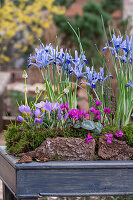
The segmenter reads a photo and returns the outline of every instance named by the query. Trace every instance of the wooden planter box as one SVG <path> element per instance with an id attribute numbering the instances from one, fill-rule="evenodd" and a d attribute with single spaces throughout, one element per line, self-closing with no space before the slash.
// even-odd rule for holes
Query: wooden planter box
<path id="1" fill-rule="evenodd" d="M 40 162 L 36 162 L 20 164 L 16 164 L 17 159 L 15 157 L 11 156 L 5 151 L 5 147 L 0 147 L 0 177 L 4 184 L 4 200 L 23 199 L 37 199 L 41 196 L 79 196 L 102 195 L 126 195 L 133 194 L 133 161 L 71 161 L 67 162 L 63 161 L 57 161 L 41 163 Z M 15 197 L 14 199 L 13 194 Z"/>

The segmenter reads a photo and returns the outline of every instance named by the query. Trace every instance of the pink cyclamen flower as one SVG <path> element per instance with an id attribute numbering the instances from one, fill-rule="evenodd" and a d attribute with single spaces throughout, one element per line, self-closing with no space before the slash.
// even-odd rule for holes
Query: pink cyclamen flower
<path id="1" fill-rule="evenodd" d="M 100 117 L 102 116 L 98 115 L 97 114 L 96 119 L 100 120 L 102 118 Z"/>
<path id="2" fill-rule="evenodd" d="M 82 118 L 85 118 L 90 115 L 86 113 L 88 112 L 86 111 L 85 113 L 83 109 L 82 110 L 76 109 L 71 109 L 73 110 L 69 110 L 69 113 L 68 111 L 70 119 L 73 118 L 76 120 L 78 120 Z"/>
<path id="3" fill-rule="evenodd" d="M 84 114 L 84 118 L 85 118 L 90 115 L 87 113 L 87 110 Z"/>
<path id="4" fill-rule="evenodd" d="M 106 114 L 110 114 L 111 109 L 109 108 L 104 108 L 104 113 Z"/>
<path id="5" fill-rule="evenodd" d="M 107 138 L 113 137 L 113 134 L 109 134 L 104 136 L 108 137 Z"/>
<path id="6" fill-rule="evenodd" d="M 96 101 L 96 105 L 99 106 L 103 105 L 102 104 L 102 102 L 100 101 Z"/>
<path id="7" fill-rule="evenodd" d="M 87 140 L 87 143 L 91 142 L 93 138 L 89 133 L 87 136 L 88 137 L 84 139 Z"/>
<path id="8" fill-rule="evenodd" d="M 104 136 L 108 137 L 107 138 L 107 143 L 111 143 L 112 142 L 111 137 L 113 137 L 113 134 L 109 134 Z"/>
<path id="9" fill-rule="evenodd" d="M 90 110 L 91 112 L 95 112 L 95 108 L 93 107 L 91 107 Z"/>
<path id="10" fill-rule="evenodd" d="M 107 143 L 112 143 L 112 142 L 111 138 L 107 138 Z"/>
<path id="11" fill-rule="evenodd" d="M 67 111 L 69 110 L 68 105 L 69 107 L 69 103 L 64 104 L 66 105 L 61 104 L 60 106 L 61 110 L 65 112 L 65 108 Z"/>
<path id="12" fill-rule="evenodd" d="M 115 133 L 116 136 L 118 137 L 122 137 L 123 135 L 122 131 L 120 129 L 119 133 Z"/>
<path id="13" fill-rule="evenodd" d="M 94 113 L 94 114 L 99 115 L 101 115 L 101 112 L 99 110 L 95 110 Z"/>

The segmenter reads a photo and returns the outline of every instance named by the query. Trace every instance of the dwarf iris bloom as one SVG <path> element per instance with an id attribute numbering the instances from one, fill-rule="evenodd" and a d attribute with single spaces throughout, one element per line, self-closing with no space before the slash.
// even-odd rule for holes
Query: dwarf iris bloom
<path id="1" fill-rule="evenodd" d="M 126 86 L 127 87 L 131 86 L 133 89 L 133 85 L 129 80 L 128 83 Z"/>

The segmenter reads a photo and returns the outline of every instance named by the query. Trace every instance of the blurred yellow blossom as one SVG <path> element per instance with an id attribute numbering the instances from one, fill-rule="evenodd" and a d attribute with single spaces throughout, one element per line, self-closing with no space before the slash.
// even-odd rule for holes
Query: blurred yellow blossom
<path id="1" fill-rule="evenodd" d="M 62 14 L 65 12 L 65 8 L 63 7 L 53 5 L 54 1 L 55 0 L 19 0 L 17 5 L 14 0 L 5 0 L 3 5 L 0 9 L 0 24 L 1 22 L 0 29 L 0 62 L 8 62 L 11 60 L 10 59 L 7 55 L 8 45 L 13 45 L 15 49 L 18 49 L 23 52 L 27 51 L 29 45 L 33 45 L 36 41 L 36 37 L 40 38 L 42 37 L 44 33 L 44 29 L 49 27 L 52 19 L 52 15 L 55 14 Z M 47 13 L 45 14 L 43 16 L 43 13 Z"/>

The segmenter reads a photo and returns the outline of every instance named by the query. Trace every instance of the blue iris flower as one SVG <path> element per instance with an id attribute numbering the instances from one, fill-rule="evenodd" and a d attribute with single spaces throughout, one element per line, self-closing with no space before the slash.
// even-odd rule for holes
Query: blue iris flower
<path id="1" fill-rule="evenodd" d="M 113 78 L 113 77 L 110 73 L 108 76 L 104 77 L 104 72 L 103 68 L 100 68 L 100 72 L 98 73 L 97 74 L 95 70 L 94 72 L 94 69 L 92 65 L 91 71 L 89 67 L 86 67 L 86 73 L 87 71 L 86 78 L 88 82 L 84 82 L 83 79 L 81 82 L 90 86 L 93 88 L 97 87 L 96 86 L 97 81 L 103 82 L 102 83 L 102 85 L 104 81 L 109 77 Z"/>
<path id="2" fill-rule="evenodd" d="M 86 74 L 86 72 L 82 72 L 83 70 L 84 65 L 83 64 L 79 64 L 79 65 L 74 67 L 73 71 L 78 79 L 83 78 L 87 78 L 83 75 Z"/>
<path id="3" fill-rule="evenodd" d="M 100 68 L 100 72 L 98 74 L 98 80 L 102 82 L 102 83 L 109 77 L 111 77 L 113 80 L 113 77 L 110 72 L 109 75 L 105 77 L 104 76 L 104 70 L 101 66 Z"/>
<path id="4" fill-rule="evenodd" d="M 69 75 L 74 72 L 73 71 L 72 63 L 69 63 L 65 65 L 65 71 L 68 72 L 68 76 Z"/>
<path id="5" fill-rule="evenodd" d="M 51 64 L 52 62 L 54 65 L 58 64 L 59 66 L 59 72 L 60 74 L 62 70 L 64 70 L 68 73 L 66 74 L 69 75 L 74 72 L 78 79 L 81 78 L 83 78 L 85 73 L 87 72 L 83 72 L 83 68 L 86 63 L 88 63 L 84 54 L 78 56 L 78 52 L 76 50 L 75 53 L 75 59 L 72 58 L 71 54 L 67 52 L 67 48 L 65 52 L 64 53 L 63 49 L 58 50 L 58 45 L 55 50 L 50 43 L 49 45 L 44 46 L 40 46 L 40 49 L 36 48 L 35 51 L 35 55 L 30 55 L 29 59 L 28 60 L 29 63 L 28 68 L 32 65 L 36 66 L 41 69 L 43 67 L 45 67 Z"/>
<path id="6" fill-rule="evenodd" d="M 129 41 L 129 36 L 126 36 L 126 44 L 123 48 L 124 51 L 127 52 L 132 51 L 132 36 L 131 36 Z"/>
<path id="7" fill-rule="evenodd" d="M 40 68 L 40 70 L 43 66 L 45 67 L 50 64 L 50 52 L 52 48 L 51 43 L 48 47 L 47 45 L 46 48 L 43 48 L 41 45 L 40 48 L 41 49 L 37 49 L 36 47 L 35 52 L 36 52 L 34 56 L 31 56 L 31 54 L 28 60 L 29 62 L 28 68 L 32 65 L 34 65 Z"/>
<path id="8" fill-rule="evenodd" d="M 126 36 L 126 44 L 124 48 L 123 47 L 124 52 L 123 50 L 123 55 L 121 56 L 119 56 L 123 63 L 127 63 L 129 61 L 131 64 L 132 62 L 132 36 L 131 36 L 129 41 L 129 36 Z"/>
<path id="9" fill-rule="evenodd" d="M 86 60 L 86 56 L 83 54 L 79 56 L 78 57 L 78 52 L 79 51 L 75 50 L 75 59 L 72 60 L 73 62 L 76 66 L 81 64 L 82 63 L 86 63 L 87 65 L 88 61 Z"/>
<path id="10" fill-rule="evenodd" d="M 66 64 L 70 64 L 72 62 L 72 58 L 67 51 L 67 49 L 64 54 L 63 49 L 60 49 L 60 53 L 59 51 L 58 54 L 56 58 L 57 59 L 57 63 L 61 66 L 65 65 Z"/>
<path id="11" fill-rule="evenodd" d="M 88 81 L 89 82 L 84 82 L 82 79 L 81 82 L 92 87 L 93 88 L 97 87 L 96 86 L 96 82 L 98 81 L 98 75 L 94 70 L 93 65 L 91 69 L 91 71 L 89 67 L 86 67 L 86 77 L 85 77 Z"/>
<path id="12" fill-rule="evenodd" d="M 111 47 L 106 44 L 104 48 L 103 47 L 103 51 L 104 51 L 109 48 L 110 49 L 111 49 L 113 54 L 116 53 L 117 53 L 126 46 L 126 41 L 122 41 L 122 37 L 118 37 L 120 36 L 116 37 L 113 33 L 112 41 L 109 42 L 109 44 L 113 44 L 113 47 Z"/>
<path id="13" fill-rule="evenodd" d="M 128 87 L 131 86 L 133 89 L 133 85 L 129 80 L 127 85 L 124 86 Z"/>

